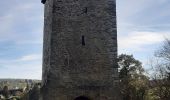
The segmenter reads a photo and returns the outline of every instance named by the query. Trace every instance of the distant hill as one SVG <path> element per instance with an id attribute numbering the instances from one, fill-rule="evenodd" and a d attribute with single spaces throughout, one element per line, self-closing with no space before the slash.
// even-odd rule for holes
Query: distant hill
<path id="1" fill-rule="evenodd" d="M 27 84 L 30 86 L 35 83 L 40 83 L 41 81 L 42 80 L 38 80 L 26 79 L 0 79 L 0 90 L 2 90 L 4 86 L 8 86 L 9 89 L 16 89 L 23 88 L 27 86 Z"/>

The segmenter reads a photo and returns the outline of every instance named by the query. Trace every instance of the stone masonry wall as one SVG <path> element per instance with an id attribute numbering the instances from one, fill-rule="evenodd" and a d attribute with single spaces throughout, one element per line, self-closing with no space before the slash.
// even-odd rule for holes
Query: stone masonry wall
<path id="1" fill-rule="evenodd" d="M 116 88 L 115 81 L 118 77 L 117 62 L 117 39 L 116 16 L 116 4 L 115 0 L 47 0 L 45 6 L 44 42 L 43 69 L 43 100 L 73 100 L 79 96 L 86 96 L 94 100 L 107 100 L 119 100 L 117 86 Z"/>

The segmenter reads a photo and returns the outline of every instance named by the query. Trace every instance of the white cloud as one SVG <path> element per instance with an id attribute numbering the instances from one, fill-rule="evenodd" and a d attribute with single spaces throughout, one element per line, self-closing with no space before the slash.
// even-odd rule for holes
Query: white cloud
<path id="1" fill-rule="evenodd" d="M 33 54 L 32 55 L 28 55 L 24 56 L 17 60 L 20 61 L 28 61 L 39 60 L 43 57 L 41 55 Z"/>
<path id="2" fill-rule="evenodd" d="M 127 20 L 128 17 L 130 17 L 135 14 L 143 10 L 144 10 L 153 3 L 153 1 L 155 2 L 155 0 L 135 0 L 130 0 L 126 2 L 121 0 L 117 0 L 117 6 L 118 12 L 117 10 L 118 16 L 121 18 L 119 19 L 123 19 Z"/>
<path id="3" fill-rule="evenodd" d="M 36 79 L 41 79 L 42 67 L 42 56 L 38 54 L 29 54 L 31 55 L 26 55 L 19 58 L 13 59 L 8 59 L 4 60 L 6 59 L 1 60 L 0 58 L 0 66 L 2 66 L 0 72 L 1 73 L 0 78 L 19 78 Z"/>
<path id="4" fill-rule="evenodd" d="M 2 43 L 4 47 L 9 48 L 7 49 L 1 50 L 2 55 L 0 59 L 0 74 L 1 72 L 0 78 L 30 78 L 41 79 L 42 59 L 41 51 L 37 51 L 37 48 L 42 44 L 43 26 L 43 5 L 39 2 L 41 1 L 33 0 L 24 1 L 18 0 L 4 0 L 6 1 L 2 1 L 1 7 L 0 12 L 1 10 L 0 19 L 0 24 L 1 22 L 0 29 L 0 43 Z M 28 50 L 30 54 L 21 56 L 17 56 L 23 54 L 25 52 L 29 53 L 20 48 L 25 48 L 23 47 L 31 48 Z M 35 47 L 38 43 L 38 47 L 34 49 L 33 51 L 31 47 Z M 17 50 L 11 50 L 11 48 L 15 49 Z M 35 52 L 41 52 L 37 54 Z M 13 47 L 10 48 L 9 45 Z M 29 45 L 28 47 L 26 46 Z"/>
<path id="5" fill-rule="evenodd" d="M 158 32 L 133 32 L 129 33 L 129 34 L 125 36 L 121 36 L 118 38 L 118 42 L 119 46 L 118 44 L 120 50 L 123 49 L 132 49 L 139 50 L 143 47 L 150 45 L 156 44 L 162 42 L 164 39 L 164 35 L 168 34 L 165 32 L 160 33 Z"/>
<path id="6" fill-rule="evenodd" d="M 41 79 L 42 71 L 42 65 L 39 61 L 39 63 L 35 63 L 29 62 L 31 63 L 26 63 L 18 64 L 16 63 L 12 64 L 14 63 L 9 63 L 3 66 L 5 68 L 4 70 L 0 70 L 1 76 L 0 74 L 0 78 L 15 78 L 30 79 Z"/>
<path id="7" fill-rule="evenodd" d="M 31 54 L 29 55 L 25 55 L 21 57 L 14 59 L 0 59 L 0 63 L 4 65 L 6 64 L 10 64 L 8 63 L 12 64 L 16 64 L 24 62 L 32 62 L 36 61 L 34 62 L 39 61 L 40 63 L 42 59 L 42 55 L 40 54 Z"/>
<path id="8" fill-rule="evenodd" d="M 4 11 L 1 12 L 0 19 L 1 24 L 0 27 L 0 42 L 5 41 L 10 42 L 8 41 L 18 44 L 42 44 L 43 25 L 43 7 L 39 5 L 42 5 L 37 3 L 33 2 L 30 3 L 24 3 L 26 4 L 20 3 L 16 3 L 16 4 L 11 6 L 6 12 Z M 33 24 L 31 26 L 31 23 L 35 23 Z M 18 0 L 16 1 L 20 2 Z M 35 25 L 35 27 L 32 26 Z"/>

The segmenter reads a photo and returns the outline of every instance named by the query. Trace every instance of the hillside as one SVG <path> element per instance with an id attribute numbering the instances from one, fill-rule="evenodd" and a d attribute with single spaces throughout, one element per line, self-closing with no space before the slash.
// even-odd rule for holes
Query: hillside
<path id="1" fill-rule="evenodd" d="M 27 84 L 30 86 L 35 83 L 40 83 L 41 81 L 42 80 L 38 80 L 26 79 L 0 79 L 0 90 L 2 90 L 4 86 L 8 86 L 9 89 L 16 89 L 23 88 L 27 86 Z"/>

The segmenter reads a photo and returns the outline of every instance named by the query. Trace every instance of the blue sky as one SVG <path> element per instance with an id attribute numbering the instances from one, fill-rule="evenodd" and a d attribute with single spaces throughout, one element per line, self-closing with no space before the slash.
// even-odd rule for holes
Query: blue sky
<path id="1" fill-rule="evenodd" d="M 0 78 L 22 78 L 41 79 L 42 53 L 43 26 L 43 6 L 40 2 L 40 0 L 3 0 L 0 4 Z M 132 54 L 134 55 L 134 57 L 142 61 L 145 65 L 148 59 L 152 56 L 154 51 L 159 48 L 162 43 L 165 37 L 170 37 L 170 12 L 169 14 L 170 6 L 170 0 L 117 0 L 117 11 L 118 33 L 118 38 L 119 54 L 123 53 Z"/>

